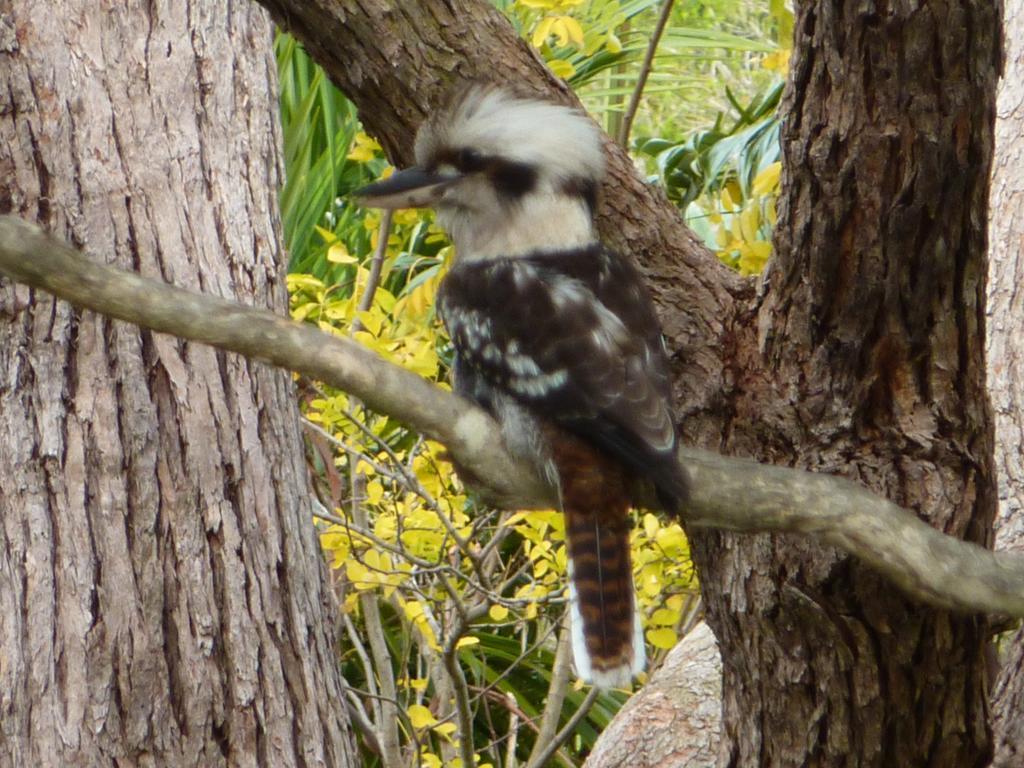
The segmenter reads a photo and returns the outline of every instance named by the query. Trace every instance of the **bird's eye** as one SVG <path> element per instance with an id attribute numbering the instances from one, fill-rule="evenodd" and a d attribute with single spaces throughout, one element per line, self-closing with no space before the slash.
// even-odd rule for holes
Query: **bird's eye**
<path id="1" fill-rule="evenodd" d="M 469 148 L 460 149 L 457 156 L 457 165 L 463 173 L 471 173 L 481 170 L 484 166 L 484 157 L 476 150 Z"/>

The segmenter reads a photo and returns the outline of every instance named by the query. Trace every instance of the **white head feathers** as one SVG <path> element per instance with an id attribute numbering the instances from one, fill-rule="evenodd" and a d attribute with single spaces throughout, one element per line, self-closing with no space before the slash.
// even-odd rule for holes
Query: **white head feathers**
<path id="1" fill-rule="evenodd" d="M 552 180 L 579 179 L 597 183 L 604 174 L 604 156 L 598 127 L 581 111 L 550 102 L 521 97 L 494 85 L 474 83 L 457 94 L 448 107 L 433 117 L 421 127 L 416 139 L 415 151 L 417 163 L 428 164 L 442 150 L 472 149 L 485 155 L 494 155 L 513 162 L 529 165 Z"/>

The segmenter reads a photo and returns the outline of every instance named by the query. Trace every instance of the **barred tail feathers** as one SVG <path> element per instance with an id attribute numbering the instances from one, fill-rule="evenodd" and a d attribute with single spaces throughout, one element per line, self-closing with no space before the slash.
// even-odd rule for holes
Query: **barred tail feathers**
<path id="1" fill-rule="evenodd" d="M 630 557 L 627 506 L 613 503 L 615 508 L 579 510 L 567 502 L 564 509 L 569 556 L 569 592 L 571 611 L 571 636 L 575 665 L 580 678 L 602 688 L 629 688 L 633 677 L 644 668 L 646 662 L 642 630 L 636 604 Z"/>

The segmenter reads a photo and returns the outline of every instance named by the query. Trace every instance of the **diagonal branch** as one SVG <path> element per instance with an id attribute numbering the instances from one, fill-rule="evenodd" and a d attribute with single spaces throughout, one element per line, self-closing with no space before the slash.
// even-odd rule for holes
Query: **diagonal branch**
<path id="1" fill-rule="evenodd" d="M 552 505 L 554 494 L 523 465 L 504 452 L 497 424 L 481 410 L 412 373 L 390 363 L 356 343 L 264 311 L 180 289 L 120 269 L 91 262 L 79 252 L 15 217 L 1 216 L 0 221 L 0 273 L 85 308 L 186 339 L 198 341 L 299 372 L 351 393 L 373 408 L 444 444 L 462 472 L 484 487 L 486 497 L 500 506 L 526 508 Z M 936 531 L 909 512 L 845 479 L 721 456 L 686 447 L 679 454 L 690 475 L 692 494 L 685 514 L 688 525 L 744 532 L 788 532 L 815 536 L 862 559 L 916 599 L 937 607 L 1024 616 L 1024 557 L 994 552 Z"/>

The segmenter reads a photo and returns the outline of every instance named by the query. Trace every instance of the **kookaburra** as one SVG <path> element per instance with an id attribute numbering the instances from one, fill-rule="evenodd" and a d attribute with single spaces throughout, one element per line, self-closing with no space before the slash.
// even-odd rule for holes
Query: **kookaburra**
<path id="1" fill-rule="evenodd" d="M 677 460 L 677 435 L 670 398 L 670 375 L 666 350 L 648 292 L 632 263 L 600 244 L 593 222 L 597 191 L 605 170 L 599 130 L 582 112 L 559 105 L 520 97 L 497 86 L 474 84 L 459 91 L 448 107 L 425 122 L 415 138 L 416 165 L 359 191 L 365 205 L 388 208 L 432 206 L 455 246 L 455 260 L 439 289 L 438 309 L 454 345 L 454 389 L 489 411 L 500 424 L 509 452 L 526 459 L 559 490 L 568 546 L 573 653 L 578 676 L 603 687 L 625 687 L 645 665 L 643 637 L 635 599 L 630 555 L 628 511 L 641 488 L 653 488 L 665 509 L 676 512 L 686 493 L 684 474 Z"/>

